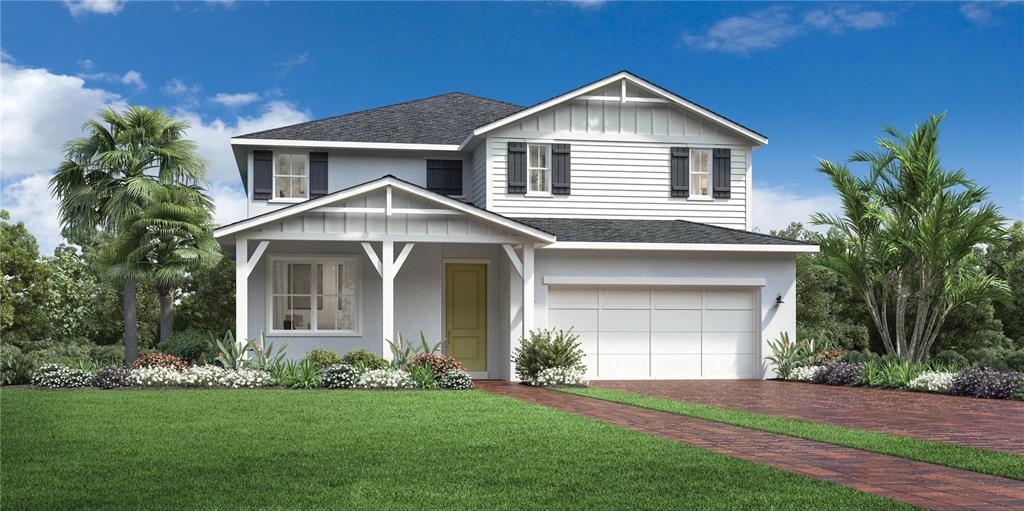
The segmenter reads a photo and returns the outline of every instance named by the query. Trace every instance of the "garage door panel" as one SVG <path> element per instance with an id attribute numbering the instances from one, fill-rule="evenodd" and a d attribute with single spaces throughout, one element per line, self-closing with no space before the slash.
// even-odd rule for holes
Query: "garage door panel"
<path id="1" fill-rule="evenodd" d="M 697 310 L 702 308 L 702 291 L 693 289 L 654 289 L 652 292 L 652 304 L 654 309 L 693 309 Z"/>
<path id="2" fill-rule="evenodd" d="M 601 378 L 645 379 L 650 377 L 650 355 L 608 355 L 602 354 L 598 356 L 599 364 L 599 372 Z"/>
<path id="3" fill-rule="evenodd" d="M 649 288 L 602 288 L 600 292 L 600 297 L 601 307 L 605 309 L 649 309 L 651 305 L 651 292 Z"/>
<path id="4" fill-rule="evenodd" d="M 753 356 L 748 354 L 738 355 L 713 355 L 705 354 L 702 358 L 702 365 L 703 377 L 708 378 L 739 378 L 746 379 L 755 377 Z"/>
<path id="5" fill-rule="evenodd" d="M 701 311 L 697 310 L 651 310 L 651 330 L 654 332 L 701 332 Z"/>
<path id="6" fill-rule="evenodd" d="M 702 349 L 705 354 L 753 354 L 753 335 L 750 333 L 711 333 L 705 332 L 703 336 Z"/>
<path id="7" fill-rule="evenodd" d="M 604 354 L 642 354 L 647 355 L 650 351 L 650 333 L 646 331 L 640 332 L 615 332 L 601 331 L 599 334 L 599 353 Z"/>
<path id="8" fill-rule="evenodd" d="M 701 356 L 698 354 L 690 354 L 688 355 L 663 355 L 656 357 L 652 357 L 651 364 L 652 377 L 660 379 L 676 379 L 701 378 Z"/>
<path id="9" fill-rule="evenodd" d="M 551 328 L 568 330 L 571 328 L 578 332 L 585 331 L 598 331 L 598 317 L 597 310 L 592 309 L 588 310 L 571 309 L 549 310 L 549 324 Z"/>
<path id="10" fill-rule="evenodd" d="M 650 328 L 650 310 L 642 310 L 602 309 L 599 313 L 599 330 L 604 331 L 639 331 L 648 332 Z"/>
<path id="11" fill-rule="evenodd" d="M 550 308 L 557 309 L 589 309 L 598 307 L 598 291 L 596 288 L 574 287 L 555 289 L 549 295 L 549 300 Z"/>
<path id="12" fill-rule="evenodd" d="M 587 331 L 574 331 L 572 332 L 577 335 L 582 349 L 584 353 L 597 355 L 598 350 L 598 333 L 595 331 L 585 332 Z"/>
<path id="13" fill-rule="evenodd" d="M 698 332 L 651 332 L 651 351 L 655 354 L 694 354 L 699 355 L 701 352 L 701 334 Z"/>
<path id="14" fill-rule="evenodd" d="M 707 290 L 704 295 L 704 308 L 709 310 L 722 309 L 753 309 L 753 301 L 754 293 L 749 290 Z"/>
<path id="15" fill-rule="evenodd" d="M 705 332 L 751 332 L 753 329 L 753 315 L 752 311 L 734 310 L 705 310 L 702 316 L 702 330 Z"/>

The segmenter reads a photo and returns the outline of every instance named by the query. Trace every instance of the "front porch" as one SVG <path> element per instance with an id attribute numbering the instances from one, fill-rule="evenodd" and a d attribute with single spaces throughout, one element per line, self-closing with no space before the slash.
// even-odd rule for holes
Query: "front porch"
<path id="1" fill-rule="evenodd" d="M 552 242 L 555 237 L 519 223 L 427 191 L 393 178 L 387 178 L 346 190 L 235 224 L 233 232 L 224 228 L 217 234 L 236 259 L 236 339 L 254 338 L 263 333 L 277 345 L 288 341 L 287 357 L 298 360 L 313 348 L 327 348 L 342 354 L 362 347 L 390 359 L 388 342 L 398 336 L 419 342 L 421 333 L 431 345 L 442 343 L 442 351 L 462 361 L 476 378 L 512 379 L 510 356 L 518 340 L 534 321 L 534 245 Z"/>

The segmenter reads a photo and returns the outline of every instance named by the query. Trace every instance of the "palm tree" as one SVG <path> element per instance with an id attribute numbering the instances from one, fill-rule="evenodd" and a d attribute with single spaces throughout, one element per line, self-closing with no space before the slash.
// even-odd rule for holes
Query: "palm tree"
<path id="1" fill-rule="evenodd" d="M 86 136 L 65 143 L 65 158 L 50 181 L 51 192 L 58 200 L 63 235 L 72 242 L 82 244 L 90 240 L 99 228 L 116 235 L 141 212 L 146 183 L 195 183 L 205 178 L 205 163 L 196 153 L 195 143 L 183 138 L 189 124 L 175 119 L 160 110 L 134 106 L 121 113 L 108 108 L 97 113 L 99 120 L 88 119 L 83 126 Z M 127 276 L 123 280 L 123 310 L 126 364 L 130 364 L 138 355 L 138 331 L 136 317 L 136 279 Z"/>
<path id="2" fill-rule="evenodd" d="M 1003 220 L 994 204 L 986 202 L 987 190 L 976 186 L 962 170 L 946 170 L 941 167 L 938 149 L 939 124 L 944 115 L 933 116 L 908 135 L 888 126 L 883 129 L 889 138 L 879 139 L 879 152 L 856 152 L 850 161 L 867 163 L 871 171 L 867 177 L 856 177 L 845 165 L 822 161 L 819 170 L 828 176 L 841 198 L 843 215 L 814 214 L 813 223 L 832 227 L 834 233 L 822 241 L 822 265 L 841 275 L 864 300 L 887 352 L 911 361 L 926 360 L 947 315 L 959 305 L 981 299 L 1000 299 L 1007 294 L 1007 283 L 985 271 L 978 259 L 978 247 L 997 246 L 1003 242 Z"/>
<path id="3" fill-rule="evenodd" d="M 214 266 L 221 259 L 221 250 L 213 236 L 212 203 L 199 186 L 174 184 L 146 184 L 142 212 L 130 223 L 124 226 L 120 234 L 108 249 L 107 257 L 110 262 L 106 270 L 110 276 L 124 280 L 138 280 L 144 276 L 152 276 L 160 301 L 160 342 L 165 341 L 173 333 L 173 304 L 180 285 L 190 272 Z"/>

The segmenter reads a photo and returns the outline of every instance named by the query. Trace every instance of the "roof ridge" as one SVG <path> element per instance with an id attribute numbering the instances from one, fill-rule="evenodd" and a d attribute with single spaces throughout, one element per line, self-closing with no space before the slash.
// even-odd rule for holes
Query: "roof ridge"
<path id="1" fill-rule="evenodd" d="M 519 105 L 459 91 L 450 91 L 443 93 L 437 94 L 420 98 L 411 99 L 399 102 L 368 108 L 316 119 L 313 119 L 288 125 L 280 126 L 254 132 L 236 135 L 233 137 L 248 137 L 259 134 L 286 128 L 290 128 L 317 122 L 322 122 L 367 112 L 401 106 L 451 95 L 458 94 L 524 109 L 525 107 Z"/>

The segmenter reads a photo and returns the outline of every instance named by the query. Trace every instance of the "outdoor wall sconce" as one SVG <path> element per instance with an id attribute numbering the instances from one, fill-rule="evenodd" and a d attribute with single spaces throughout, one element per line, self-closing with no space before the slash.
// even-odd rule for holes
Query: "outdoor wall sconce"
<path id="1" fill-rule="evenodd" d="M 780 305 L 784 303 L 783 299 L 781 294 L 778 294 L 775 301 L 776 305 Z"/>

